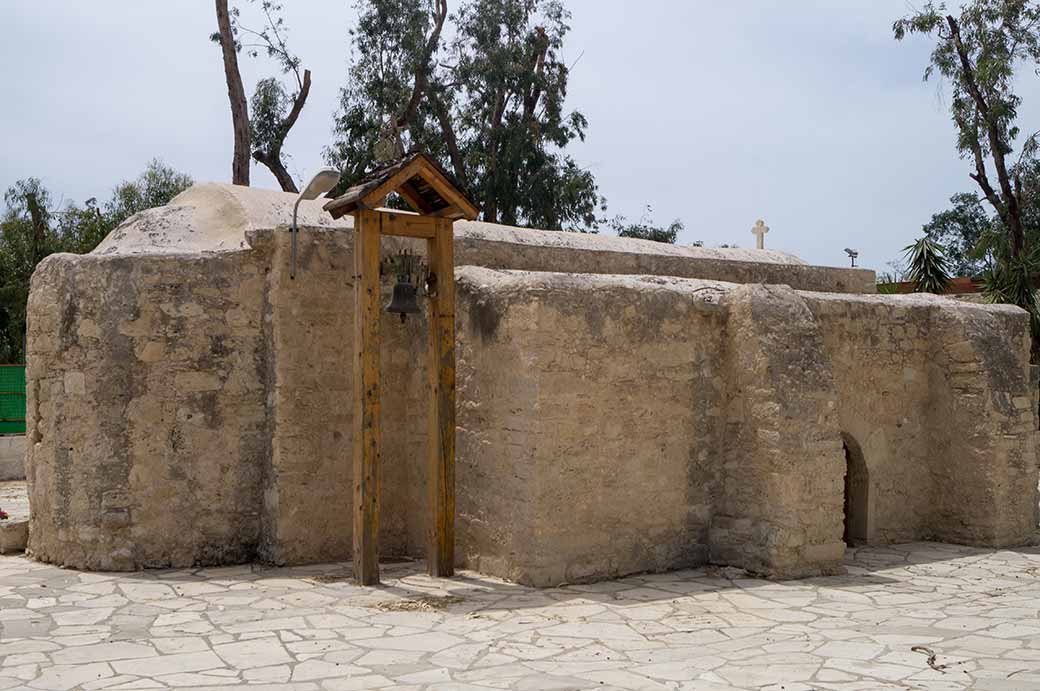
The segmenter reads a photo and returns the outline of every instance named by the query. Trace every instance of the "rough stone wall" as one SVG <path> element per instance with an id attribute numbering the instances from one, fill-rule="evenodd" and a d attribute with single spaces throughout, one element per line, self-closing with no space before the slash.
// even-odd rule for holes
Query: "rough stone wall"
<path id="1" fill-rule="evenodd" d="M 861 453 L 868 469 L 867 514 L 864 541 L 878 544 L 902 542 L 929 537 L 934 483 L 931 476 L 932 438 L 929 428 L 935 402 L 946 394 L 943 390 L 933 391 L 929 374 L 932 350 L 931 317 L 933 310 L 928 304 L 894 297 L 882 300 L 853 300 L 806 295 L 805 300 L 820 328 L 823 354 L 829 362 L 835 388 L 838 425 L 853 451 Z"/>
<path id="2" fill-rule="evenodd" d="M 259 537 L 261 475 L 269 439 L 266 420 L 264 347 L 261 335 L 263 270 L 247 252 L 214 257 L 105 258 L 97 256 L 54 255 L 43 261 L 33 276 L 29 305 L 27 470 L 32 508 L 30 550 L 35 557 L 72 567 L 103 570 L 230 563 L 253 557 Z"/>
<path id="3" fill-rule="evenodd" d="M 1030 384 L 1026 315 L 1014 308 L 962 305 L 938 298 L 853 295 L 633 274 L 641 270 L 683 273 L 722 271 L 737 279 L 788 275 L 850 290 L 860 274 L 794 264 L 773 251 L 742 274 L 745 255 L 587 239 L 462 223 L 458 239 L 458 548 L 459 562 L 507 578 L 545 585 L 716 561 L 780 576 L 830 571 L 841 558 L 843 442 L 861 453 L 868 471 L 867 539 L 878 542 L 932 537 L 992 546 L 1019 543 L 1037 525 L 1035 383 Z M 288 279 L 288 232 L 255 218 L 282 219 L 286 205 L 270 203 L 259 192 L 208 188 L 201 198 L 223 200 L 228 212 L 149 211 L 124 227 L 99 255 L 49 257 L 35 274 L 30 299 L 28 476 L 34 515 L 29 549 L 41 559 L 85 568 L 120 569 L 265 560 L 280 563 L 338 560 L 350 557 L 352 482 L 353 235 L 342 223 L 301 229 L 298 279 Z M 382 552 L 422 556 L 426 541 L 426 319 L 419 315 L 402 324 L 388 315 L 383 320 Z M 177 228 L 189 233 L 198 253 L 177 255 Z M 384 253 L 404 244 L 420 250 L 412 241 L 384 240 Z M 248 242 L 220 226 L 226 215 Z"/>
<path id="4" fill-rule="evenodd" d="M 502 272 L 465 266 L 458 271 L 459 356 L 458 497 L 459 544 L 466 564 L 483 572 L 536 585 L 551 585 L 705 563 L 711 507 L 718 482 L 723 380 L 721 349 L 724 316 L 717 302 L 721 290 L 713 283 L 661 278 Z"/>
<path id="5" fill-rule="evenodd" d="M 802 290 L 848 293 L 876 293 L 875 271 L 870 270 L 815 266 L 807 265 L 791 255 L 765 250 L 720 250 L 664 245 L 650 241 L 613 238 L 547 231 L 527 230 L 476 222 L 458 222 L 456 226 L 456 265 L 469 264 L 488 268 L 575 273 L 672 276 L 743 283 L 783 284 Z"/>
<path id="6" fill-rule="evenodd" d="M 459 543 L 467 566 L 525 583 L 547 585 L 699 563 L 706 559 L 781 578 L 839 570 L 844 551 L 845 445 L 867 463 L 868 504 L 862 507 L 866 541 L 878 543 L 936 538 L 983 545 L 1021 544 L 1036 529 L 1037 440 L 1024 313 L 1005 307 L 959 307 L 939 298 L 855 296 L 794 291 L 784 286 L 736 285 L 654 277 L 584 276 L 462 268 L 459 274 Z M 719 303 L 705 305 L 703 291 Z"/>
<path id="7" fill-rule="evenodd" d="M 261 233 L 252 239 L 258 251 L 270 257 L 267 285 L 267 336 L 271 385 L 272 453 L 265 484 L 265 523 L 263 556 L 274 563 L 297 563 L 349 559 L 352 541 L 353 425 L 353 237 L 348 233 L 307 229 L 299 236 L 297 279 L 289 279 L 289 239 L 287 233 Z M 380 544 L 383 555 L 421 554 L 424 546 L 425 504 L 425 407 L 424 390 L 426 318 L 418 314 L 402 324 L 396 316 L 384 314 L 381 326 L 383 448 L 381 470 L 381 505 Z M 390 253 L 401 243 L 386 239 L 382 251 Z"/>
<path id="8" fill-rule="evenodd" d="M 866 542 L 877 544 L 933 539 L 988 546 L 1004 546 L 1023 543 L 1037 526 L 1037 454 L 1036 388 L 1030 380 L 1028 322 L 1020 310 L 1004 306 L 980 306 L 925 295 L 880 297 L 805 294 L 805 299 L 822 327 L 825 355 L 832 364 L 841 430 L 855 444 L 867 468 Z"/>
<path id="9" fill-rule="evenodd" d="M 929 370 L 933 398 L 931 475 L 936 489 L 932 519 L 932 535 L 938 540 L 1003 548 L 1022 544 L 1036 532 L 1038 514 L 1037 487 L 1038 463 L 1037 383 L 1034 370 L 1029 370 L 1030 343 L 1029 326 L 1019 310 L 1011 308 L 981 310 L 967 305 L 933 311 L 932 365 Z"/>
<path id="10" fill-rule="evenodd" d="M 785 286 L 748 285 L 734 288 L 722 301 L 727 310 L 726 370 L 728 385 L 725 422 L 724 489 L 712 524 L 711 560 L 778 577 L 792 577 L 831 571 L 839 565 L 844 554 L 842 528 L 844 460 L 836 418 L 836 399 L 831 367 L 823 352 L 821 331 L 800 294 Z"/>

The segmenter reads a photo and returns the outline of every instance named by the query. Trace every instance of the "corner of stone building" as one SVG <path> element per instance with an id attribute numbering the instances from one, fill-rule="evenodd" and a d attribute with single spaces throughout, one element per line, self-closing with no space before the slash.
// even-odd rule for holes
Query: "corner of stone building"
<path id="1" fill-rule="evenodd" d="M 1016 308 L 946 305 L 933 311 L 931 332 L 933 355 L 930 371 L 931 421 L 932 439 L 936 462 L 932 470 L 935 486 L 935 508 L 932 531 L 937 540 L 996 548 L 1025 544 L 1036 532 L 1038 499 L 1037 480 L 1040 464 L 1038 459 L 1037 388 L 1035 369 L 1030 363 L 1030 330 L 1028 314 Z"/>
<path id="2" fill-rule="evenodd" d="M 726 408 L 723 489 L 710 530 L 710 558 L 713 563 L 737 566 L 769 577 L 785 578 L 830 573 L 840 570 L 845 548 L 843 541 L 843 481 L 845 470 L 841 433 L 837 423 L 837 397 L 817 322 L 799 294 L 788 286 L 749 284 L 736 287 L 721 300 L 727 311 L 725 350 L 729 386 Z"/>
<path id="3" fill-rule="evenodd" d="M 256 382 L 257 328 L 249 297 L 257 286 L 257 274 L 242 253 L 189 258 L 172 256 L 56 255 L 42 263 L 30 289 L 27 385 L 32 393 L 29 489 L 32 517 L 29 550 L 35 558 L 78 568 L 116 570 L 243 561 L 254 558 L 256 538 L 256 449 L 263 436 L 257 423 L 264 405 Z"/>

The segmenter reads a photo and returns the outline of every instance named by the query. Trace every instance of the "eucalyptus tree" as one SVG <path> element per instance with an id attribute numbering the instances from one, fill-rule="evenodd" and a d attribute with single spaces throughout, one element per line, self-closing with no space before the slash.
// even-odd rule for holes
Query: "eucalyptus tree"
<path id="1" fill-rule="evenodd" d="M 481 206 L 483 220 L 548 228 L 594 229 L 603 204 L 592 172 L 581 166 L 565 151 L 571 142 L 584 139 L 587 121 L 582 112 L 565 107 L 569 69 L 562 56 L 570 16 L 560 0 L 466 0 L 451 13 L 447 0 L 359 0 L 359 23 L 351 33 L 353 56 L 334 127 L 335 139 L 326 152 L 327 160 L 345 170 L 344 185 L 356 180 L 362 173 L 390 154 L 422 149 L 439 159 Z"/>
<path id="2" fill-rule="evenodd" d="M 289 49 L 287 42 L 288 29 L 282 16 L 283 4 L 270 0 L 246 0 L 250 4 L 258 4 L 261 18 L 260 29 L 252 28 L 242 22 L 241 8 L 234 6 L 228 8 L 227 0 L 216 0 L 218 30 L 210 38 L 221 46 L 234 130 L 233 184 L 249 185 L 249 157 L 267 167 L 277 180 L 283 191 L 296 193 L 299 189 L 282 160 L 285 141 L 305 106 L 311 87 L 311 71 L 303 68 L 301 59 Z M 243 50 L 253 58 L 265 55 L 278 66 L 282 74 L 291 77 L 288 88 L 279 77 L 269 77 L 259 80 L 248 105 L 236 55 Z"/>
<path id="3" fill-rule="evenodd" d="M 1032 280 L 1036 268 L 1028 236 L 1024 174 L 1035 163 L 1038 147 L 1037 132 L 1023 137 L 1016 122 L 1021 99 L 1016 90 L 1019 70 L 1035 71 L 1040 60 L 1040 5 L 1030 0 L 971 0 L 962 7 L 959 14 L 948 13 L 943 3 L 928 2 L 919 10 L 893 24 L 894 37 L 899 41 L 912 34 L 924 34 L 936 41 L 924 79 L 938 75 L 951 85 L 950 112 L 958 135 L 957 146 L 961 155 L 972 163 L 971 176 L 984 199 L 992 206 L 1003 230 L 1007 257 L 993 267 L 988 285 L 992 288 L 991 297 L 998 300 L 1010 300 L 1031 311 L 1036 328 L 1037 317 L 1032 298 Z"/>
<path id="4" fill-rule="evenodd" d="M 232 119 L 234 137 L 232 167 L 232 183 L 236 185 L 250 186 L 250 132 L 247 100 L 238 64 L 238 54 L 240 46 L 237 40 L 235 27 L 231 20 L 232 14 L 238 12 L 237 8 L 229 9 L 227 0 L 215 0 L 218 31 L 211 35 L 211 39 L 220 44 Z"/>

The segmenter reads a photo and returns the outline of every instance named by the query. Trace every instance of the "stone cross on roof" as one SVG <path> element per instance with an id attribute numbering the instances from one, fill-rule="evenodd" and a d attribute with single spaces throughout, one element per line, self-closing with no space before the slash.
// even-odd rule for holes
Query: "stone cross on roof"
<path id="1" fill-rule="evenodd" d="M 751 231 L 756 237 L 756 243 L 757 249 L 764 249 L 764 235 L 770 231 L 769 227 L 765 225 L 764 220 L 758 219 Z"/>

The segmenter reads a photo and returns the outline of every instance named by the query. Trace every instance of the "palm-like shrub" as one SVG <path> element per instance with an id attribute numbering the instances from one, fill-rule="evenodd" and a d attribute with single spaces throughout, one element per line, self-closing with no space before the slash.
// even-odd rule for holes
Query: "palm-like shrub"
<path id="1" fill-rule="evenodd" d="M 949 265 L 942 246 L 927 237 L 923 237 L 914 243 L 904 248 L 904 254 L 907 259 L 907 277 L 910 282 L 914 283 L 916 292 L 926 292 L 940 294 L 944 293 L 951 279 L 949 272 Z"/>

